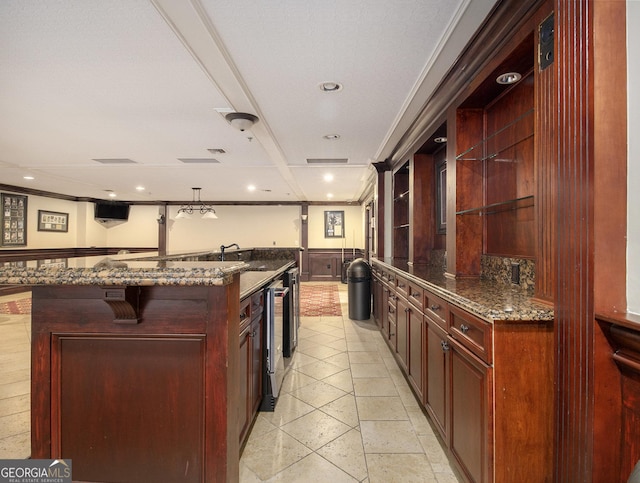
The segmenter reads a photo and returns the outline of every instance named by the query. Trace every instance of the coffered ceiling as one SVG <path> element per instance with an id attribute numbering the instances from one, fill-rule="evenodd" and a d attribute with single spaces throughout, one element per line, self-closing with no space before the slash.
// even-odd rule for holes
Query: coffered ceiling
<path id="1" fill-rule="evenodd" d="M 441 80 L 494 5 L 494 0 L 231 0 L 1 0 L 0 5 L 0 183 L 80 197 L 134 201 L 176 201 L 192 199 L 191 187 L 201 187 L 202 200 L 273 202 L 357 202 L 370 185 L 374 171 L 370 163 L 388 159 Z M 260 119 L 250 130 L 238 131 L 223 116 L 228 111 L 251 113 Z M 319 87 L 322 82 L 340 83 L 342 89 L 325 93 Z M 324 174 L 333 174 L 333 181 L 325 181 Z M 325 160 L 311 164 L 308 159 Z"/>

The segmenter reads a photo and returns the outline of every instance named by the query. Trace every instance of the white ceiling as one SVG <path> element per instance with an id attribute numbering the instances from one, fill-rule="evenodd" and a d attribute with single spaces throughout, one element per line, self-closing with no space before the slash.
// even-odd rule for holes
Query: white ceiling
<path id="1" fill-rule="evenodd" d="M 374 178 L 371 163 L 391 156 L 399 140 L 419 114 L 426 101 L 496 1 L 492 0 L 191 0 L 0 0 L 0 183 L 81 197 L 107 199 L 111 190 L 118 201 L 175 201 L 192 199 L 191 187 L 201 187 L 202 201 L 316 201 L 357 202 Z M 241 132 L 232 127 L 216 109 L 253 113 L 260 119 L 250 131 Z M 306 158 L 349 158 L 346 166 L 307 165 Z M 344 89 L 333 93 L 322 92 L 317 85 L 324 81 L 340 82 Z M 217 164 L 184 164 L 179 158 L 216 158 Z M 135 161 L 129 164 L 100 164 L 93 159 L 124 159 Z M 338 141 L 322 139 L 326 134 L 340 134 Z M 210 148 L 223 148 L 227 153 L 211 155 Z M 334 173 L 334 182 L 324 182 L 323 174 Z M 254 192 L 246 191 L 249 184 L 257 186 Z"/>

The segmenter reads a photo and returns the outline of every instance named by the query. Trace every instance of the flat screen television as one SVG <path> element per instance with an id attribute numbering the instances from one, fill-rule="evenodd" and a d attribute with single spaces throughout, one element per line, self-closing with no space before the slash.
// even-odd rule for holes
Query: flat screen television
<path id="1" fill-rule="evenodd" d="M 118 220 L 128 220 L 130 205 L 126 203 L 116 202 L 95 202 L 94 218 L 101 221 Z"/>

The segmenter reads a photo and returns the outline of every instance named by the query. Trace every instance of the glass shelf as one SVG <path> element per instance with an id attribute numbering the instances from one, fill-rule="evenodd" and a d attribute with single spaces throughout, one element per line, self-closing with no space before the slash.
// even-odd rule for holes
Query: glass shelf
<path id="1" fill-rule="evenodd" d="M 493 214 L 507 211 L 511 211 L 534 206 L 534 195 L 508 200 L 479 207 L 463 210 L 456 212 L 456 215 L 467 215 L 476 214 L 480 216 Z"/>
<path id="2" fill-rule="evenodd" d="M 534 120 L 534 109 L 530 109 L 522 115 L 510 123 L 504 126 L 470 148 L 456 156 L 456 160 L 479 161 L 492 160 L 498 162 L 515 162 L 515 159 L 503 159 L 498 156 L 521 143 L 526 141 L 534 136 L 534 128 L 533 124 Z"/>

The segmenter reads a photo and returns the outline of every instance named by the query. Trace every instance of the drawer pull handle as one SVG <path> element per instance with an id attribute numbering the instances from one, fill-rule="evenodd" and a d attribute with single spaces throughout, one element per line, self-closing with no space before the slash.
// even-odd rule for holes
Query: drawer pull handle
<path id="1" fill-rule="evenodd" d="M 432 311 L 437 311 L 441 309 L 440 305 L 434 304 L 432 305 L 430 306 L 432 307 L 430 307 Z"/>
<path id="2" fill-rule="evenodd" d="M 446 352 L 450 349 L 448 341 L 444 340 L 442 340 L 441 343 L 441 345 L 443 352 Z"/>
<path id="3" fill-rule="evenodd" d="M 410 307 L 409 309 L 408 307 L 404 309 L 405 313 L 409 313 L 410 311 Z"/>
<path id="4" fill-rule="evenodd" d="M 253 337 L 252 338 L 256 336 L 256 332 L 255 330 L 253 331 L 249 334 L 249 337 Z"/>
<path id="5" fill-rule="evenodd" d="M 465 325 L 466 324 L 461 324 L 460 327 L 460 331 L 464 334 L 466 334 L 469 330 L 469 326 Z"/>
<path id="6" fill-rule="evenodd" d="M 400 288 L 404 288 L 405 286 L 405 284 L 398 283 L 398 287 Z"/>
<path id="7" fill-rule="evenodd" d="M 416 292 L 417 293 L 411 293 L 411 297 L 418 298 L 420 294 Z"/>

